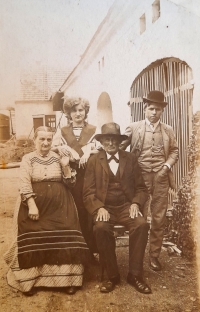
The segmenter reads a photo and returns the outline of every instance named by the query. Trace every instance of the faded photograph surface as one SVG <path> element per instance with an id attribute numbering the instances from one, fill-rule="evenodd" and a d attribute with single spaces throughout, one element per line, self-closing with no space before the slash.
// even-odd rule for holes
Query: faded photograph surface
<path id="1" fill-rule="evenodd" d="M 155 311 L 199 311 L 200 272 L 199 243 L 200 161 L 199 157 L 200 125 L 200 63 L 199 59 L 200 37 L 200 5 L 198 0 L 125 0 L 33 0 L 0 0 L 1 7 L 0 98 L 0 233 L 1 259 L 0 302 L 2 311 L 86 311 L 91 312 L 114 311 Z"/>

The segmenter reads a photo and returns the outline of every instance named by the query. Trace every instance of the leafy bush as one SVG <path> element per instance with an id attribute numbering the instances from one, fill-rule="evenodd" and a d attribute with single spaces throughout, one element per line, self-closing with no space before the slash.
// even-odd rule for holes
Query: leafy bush
<path id="1" fill-rule="evenodd" d="M 188 148 L 189 171 L 187 176 L 182 178 L 182 185 L 178 188 L 177 199 L 173 203 L 172 216 L 168 225 L 168 235 L 167 233 L 168 240 L 176 244 L 178 248 L 182 251 L 182 255 L 187 257 L 189 259 L 193 259 L 195 255 L 196 247 L 196 238 L 194 234 L 194 217 L 197 210 L 195 199 L 195 191 L 194 184 L 196 172 L 196 168 L 200 165 L 200 157 L 199 159 L 200 151 L 200 126 L 200 111 L 194 115 L 193 122 L 193 127 L 192 134 L 190 140 L 190 144 Z"/>
<path id="2" fill-rule="evenodd" d="M 5 164 L 12 162 L 20 162 L 23 156 L 24 155 L 34 150 L 35 149 L 34 144 L 32 140 L 17 140 L 14 138 L 11 140 L 10 140 L 1 146 L 0 147 L 0 163 Z"/>

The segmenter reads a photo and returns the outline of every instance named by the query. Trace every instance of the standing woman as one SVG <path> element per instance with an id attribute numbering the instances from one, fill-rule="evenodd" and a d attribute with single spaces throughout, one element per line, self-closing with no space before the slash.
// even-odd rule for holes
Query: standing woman
<path id="1" fill-rule="evenodd" d="M 24 156 L 21 163 L 20 170 L 20 192 L 21 196 L 14 214 L 14 224 L 15 238 L 12 246 L 5 256 L 5 259 L 10 268 L 7 275 L 7 280 L 9 285 L 21 291 L 26 295 L 30 296 L 34 294 L 36 287 L 44 286 L 47 287 L 65 287 L 68 294 L 74 294 L 78 287 L 82 286 L 84 268 L 83 264 L 87 262 L 89 253 L 87 246 L 81 232 L 76 207 L 68 186 L 72 186 L 75 182 L 75 175 L 73 170 L 69 166 L 69 155 L 60 161 L 60 156 L 52 151 L 51 148 L 53 133 L 49 127 L 38 127 L 35 132 L 34 139 L 36 150 Z"/>
<path id="2" fill-rule="evenodd" d="M 94 260 L 93 253 L 97 252 L 96 246 L 93 235 L 93 230 L 92 219 L 85 208 L 83 202 L 83 195 L 82 195 L 84 179 L 85 172 L 85 168 L 90 155 L 98 152 L 94 149 L 94 145 L 92 142 L 92 138 L 94 137 L 96 130 L 96 126 L 91 125 L 86 122 L 87 117 L 90 107 L 89 102 L 82 98 L 78 97 L 68 98 L 64 99 L 63 110 L 68 120 L 69 124 L 61 129 L 61 139 L 59 143 L 64 145 L 56 147 L 60 155 L 65 155 L 68 151 L 68 147 L 69 147 L 76 151 L 79 156 L 79 160 L 70 165 L 75 168 L 77 173 L 76 180 L 76 185 L 72 190 L 72 194 L 74 198 L 78 211 L 80 224 L 83 235 L 88 246 L 90 250 L 91 255 L 91 259 Z"/>

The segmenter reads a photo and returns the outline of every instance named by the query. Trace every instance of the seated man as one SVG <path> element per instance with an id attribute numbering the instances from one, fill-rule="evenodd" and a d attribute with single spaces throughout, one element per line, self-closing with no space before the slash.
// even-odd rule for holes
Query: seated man
<path id="1" fill-rule="evenodd" d="M 105 269 L 109 280 L 103 282 L 100 288 L 100 292 L 109 292 L 113 290 L 116 284 L 120 283 L 120 279 L 115 252 L 115 240 L 113 232 L 113 228 L 115 224 L 120 224 L 125 226 L 129 231 L 129 272 L 127 278 L 127 282 L 136 288 L 136 290 L 142 293 L 147 294 L 152 293 L 150 288 L 143 279 L 143 259 L 148 237 L 149 226 L 144 219 L 140 210 L 148 197 L 148 193 L 146 188 L 137 162 L 134 155 L 128 152 L 119 150 L 120 143 L 128 137 L 120 134 L 120 127 L 115 123 L 107 123 L 102 126 L 101 133 L 95 136 L 96 140 L 100 141 L 104 149 L 97 154 L 90 157 L 86 169 L 84 186 L 83 191 L 83 198 L 86 209 L 93 215 L 94 226 L 93 228 L 102 268 Z"/>

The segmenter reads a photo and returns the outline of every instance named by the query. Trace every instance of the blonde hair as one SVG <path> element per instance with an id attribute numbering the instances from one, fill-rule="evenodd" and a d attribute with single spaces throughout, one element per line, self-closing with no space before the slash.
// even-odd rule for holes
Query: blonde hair
<path id="1" fill-rule="evenodd" d="M 85 111 L 85 118 L 86 120 L 90 107 L 89 101 L 83 98 L 79 97 L 68 97 L 64 99 L 63 107 L 63 111 L 68 119 L 69 120 L 71 120 L 71 113 L 73 109 L 74 106 L 77 105 L 81 104 L 83 107 Z"/>

